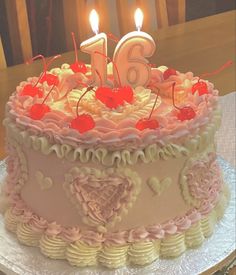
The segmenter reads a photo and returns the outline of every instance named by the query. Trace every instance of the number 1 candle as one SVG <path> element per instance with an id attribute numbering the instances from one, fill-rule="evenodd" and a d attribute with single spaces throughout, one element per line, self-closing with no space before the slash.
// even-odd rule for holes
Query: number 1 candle
<path id="1" fill-rule="evenodd" d="M 97 71 L 99 72 L 103 85 L 105 85 L 107 81 L 107 60 L 101 55 L 95 53 L 98 52 L 104 54 L 102 55 L 107 55 L 107 37 L 105 33 L 99 33 L 99 18 L 97 12 L 93 9 L 90 14 L 90 23 L 93 31 L 96 35 L 91 38 L 87 40 L 82 42 L 80 46 L 81 51 L 87 53 L 91 55 L 91 72 L 92 76 L 90 85 L 92 85 L 99 86 L 101 81 L 100 81 L 99 77 L 96 72 Z"/>
<path id="2" fill-rule="evenodd" d="M 148 63 L 148 60 L 144 57 L 151 57 L 155 51 L 156 47 L 153 38 L 148 34 L 144 32 L 140 31 L 142 26 L 143 18 L 143 14 L 141 10 L 137 9 L 135 13 L 135 22 L 137 31 L 131 32 L 125 35 L 119 42 L 116 47 L 113 60 L 117 65 L 122 85 L 129 85 L 134 87 L 141 86 L 145 87 L 148 83 L 150 78 L 151 73 L 151 69 Z M 112 71 L 117 82 L 118 80 L 118 76 L 115 70 Z"/>

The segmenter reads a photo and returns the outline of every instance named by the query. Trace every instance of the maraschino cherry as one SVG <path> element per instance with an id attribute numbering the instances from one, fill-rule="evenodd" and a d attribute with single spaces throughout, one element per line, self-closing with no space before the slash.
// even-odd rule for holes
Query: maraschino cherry
<path id="1" fill-rule="evenodd" d="M 39 55 L 38 57 L 42 58 L 44 62 L 45 65 L 43 66 L 45 67 L 44 70 L 42 77 L 41 77 L 39 82 L 41 83 L 48 82 L 46 83 L 50 86 L 52 85 L 57 86 L 59 84 L 59 80 L 58 76 L 55 75 L 50 73 L 47 73 L 47 71 L 49 67 L 52 63 L 52 62 L 60 57 L 61 57 L 61 55 L 57 55 L 51 58 L 47 64 L 44 57 L 45 56 Z"/>
<path id="2" fill-rule="evenodd" d="M 176 107 L 174 96 L 175 87 L 176 83 L 174 82 L 172 86 L 172 96 L 173 106 L 178 110 L 177 117 L 180 121 L 190 120 L 194 118 L 196 115 L 196 114 L 192 107 L 188 106 L 183 107 L 181 108 L 177 106 Z"/>
<path id="3" fill-rule="evenodd" d="M 142 131 L 146 129 L 155 129 L 159 128 L 159 122 L 155 119 L 151 119 L 152 115 L 156 105 L 159 94 L 158 92 L 156 95 L 156 98 L 151 111 L 148 118 L 143 118 L 138 121 L 135 126 L 138 130 Z"/>
<path id="4" fill-rule="evenodd" d="M 169 68 L 165 70 L 163 74 L 163 76 L 164 80 L 168 79 L 169 77 L 173 75 L 177 75 L 177 74 L 176 70 L 172 68 Z"/>
<path id="5" fill-rule="evenodd" d="M 122 87 L 120 78 L 117 66 L 116 65 L 111 59 L 102 53 L 95 51 L 96 54 L 99 54 L 108 59 L 108 61 L 112 62 L 117 73 L 119 83 L 119 87 L 116 87 L 112 89 L 108 87 L 103 86 L 102 80 L 100 75 L 98 71 L 96 69 L 96 72 L 98 75 L 100 79 L 100 87 L 96 90 L 95 94 L 96 98 L 102 102 L 109 108 L 116 108 L 124 104 L 124 101 L 128 103 L 132 103 L 133 99 L 133 89 L 129 86 L 124 86 Z"/>
<path id="6" fill-rule="evenodd" d="M 35 120 L 39 120 L 47 113 L 51 111 L 50 107 L 46 104 L 45 103 L 45 102 L 55 86 L 53 85 L 52 87 L 44 99 L 42 103 L 39 103 L 33 104 L 29 110 L 29 114 L 30 118 L 34 119 Z"/>
<path id="7" fill-rule="evenodd" d="M 89 86 L 83 94 L 82 94 L 77 103 L 76 109 L 77 115 L 77 117 L 70 121 L 70 128 L 74 129 L 80 132 L 81 134 L 90 130 L 94 128 L 95 127 L 95 123 L 91 115 L 87 114 L 79 114 L 78 110 L 79 104 L 82 99 L 88 92 L 92 91 L 94 87 L 90 86 Z"/>
<path id="8" fill-rule="evenodd" d="M 198 82 L 193 85 L 192 88 L 192 94 L 194 94 L 198 91 L 199 96 L 201 96 L 205 94 L 208 94 L 208 87 L 206 82 L 200 80 L 202 77 L 211 76 L 219 73 L 226 68 L 232 65 L 232 61 L 230 60 L 227 62 L 222 66 L 218 69 L 212 72 L 208 73 L 208 72 L 203 74 L 199 77 Z"/>
<path id="9" fill-rule="evenodd" d="M 43 97 L 43 93 L 42 89 L 41 89 L 36 85 L 40 82 L 38 80 L 34 85 L 30 84 L 26 84 L 23 88 L 20 94 L 20 96 L 28 96 L 32 97 L 39 96 L 37 97 L 41 98 Z"/>
<path id="10" fill-rule="evenodd" d="M 70 69 L 71 68 L 73 72 L 77 73 L 79 72 L 85 74 L 87 72 L 87 68 L 85 64 L 81 61 L 78 60 L 78 53 L 77 44 L 76 44 L 74 32 L 71 33 L 72 37 L 73 43 L 75 55 L 75 62 L 70 65 Z"/>

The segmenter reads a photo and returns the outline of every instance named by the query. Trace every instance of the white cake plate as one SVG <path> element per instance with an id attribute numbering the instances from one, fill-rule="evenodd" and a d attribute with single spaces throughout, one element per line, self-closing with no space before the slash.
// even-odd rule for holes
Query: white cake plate
<path id="1" fill-rule="evenodd" d="M 223 261 L 235 252 L 235 239 L 236 233 L 235 228 L 235 171 L 223 158 L 217 158 L 223 170 L 225 180 L 229 185 L 231 192 L 231 198 L 223 219 L 216 225 L 214 233 L 210 238 L 206 239 L 202 246 L 197 249 L 189 249 L 180 257 L 173 259 L 159 259 L 147 266 L 143 267 L 126 267 L 115 270 L 109 270 L 102 267 L 90 268 L 79 268 L 70 266 L 66 261 L 58 260 L 52 260 L 47 258 L 41 254 L 38 248 L 33 247 L 29 247 L 22 245 L 16 240 L 15 235 L 5 230 L 4 225 L 3 218 L 0 214 L 0 270 L 7 274 L 42 275 L 70 275 L 74 274 L 85 275 L 103 274 L 101 275 L 135 274 L 156 275 L 160 274 L 177 275 L 190 275 L 199 274 L 211 269 Z M 2 182 L 6 173 L 5 161 L 0 161 L 0 182 Z"/>

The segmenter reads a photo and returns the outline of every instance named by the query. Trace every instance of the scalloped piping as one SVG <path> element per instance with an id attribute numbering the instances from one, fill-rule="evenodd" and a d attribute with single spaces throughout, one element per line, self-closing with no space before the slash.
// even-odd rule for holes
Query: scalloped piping
<path id="1" fill-rule="evenodd" d="M 217 110 L 212 113 L 214 114 L 211 122 L 197 135 L 185 141 L 183 146 L 177 144 L 171 143 L 162 146 L 158 144 L 151 144 L 142 149 L 130 150 L 126 149 L 122 150 L 110 151 L 102 147 L 95 149 L 91 148 L 87 149 L 80 147 L 74 148 L 70 145 L 66 144 L 51 144 L 46 137 L 39 137 L 31 134 L 27 131 L 23 131 L 16 127 L 16 125 L 9 119 L 5 119 L 4 123 L 7 129 L 8 136 L 16 140 L 21 145 L 23 144 L 32 149 L 40 152 L 45 155 L 49 155 L 54 152 L 59 159 L 65 158 L 70 161 L 75 161 L 79 160 L 82 163 L 87 163 L 90 161 L 101 164 L 108 167 L 113 166 L 122 167 L 128 165 L 134 165 L 139 162 L 148 163 L 158 160 L 167 160 L 171 158 L 179 158 L 183 156 L 188 156 L 196 152 L 201 152 L 210 144 L 214 144 L 214 135 L 220 124 L 220 120 L 221 116 Z"/>
<path id="2" fill-rule="evenodd" d="M 55 236 L 49 236 L 45 234 L 38 234 L 37 237 L 34 231 L 21 223 L 16 216 L 14 216 L 10 208 L 5 214 L 5 226 L 13 232 L 17 232 L 17 236 L 20 242 L 29 245 L 35 245 L 38 241 L 41 252 L 48 257 L 55 259 L 67 259 L 70 264 L 81 267 L 86 266 L 91 266 L 99 264 L 110 268 L 116 268 L 124 266 L 130 263 L 141 265 L 149 264 L 160 257 L 165 258 L 180 256 L 187 248 L 193 248 L 202 244 L 204 238 L 209 237 L 213 232 L 215 224 L 223 215 L 229 199 L 229 191 L 227 185 L 224 185 L 224 188 L 218 203 L 211 212 L 182 233 L 167 236 L 166 238 L 160 240 L 135 242 L 121 245 L 108 245 L 105 243 L 90 245 L 87 244 L 82 241 L 77 241 L 69 244 L 59 237 Z"/>

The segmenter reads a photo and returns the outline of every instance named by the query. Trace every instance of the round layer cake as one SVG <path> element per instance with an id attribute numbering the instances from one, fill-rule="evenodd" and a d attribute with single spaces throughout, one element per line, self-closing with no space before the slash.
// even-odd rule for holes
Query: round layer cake
<path id="1" fill-rule="evenodd" d="M 220 124 L 221 117 L 218 105 L 218 92 L 211 83 L 194 76 L 191 72 L 182 73 L 164 67 L 152 68 L 150 81 L 147 87 L 116 87 L 112 75 L 108 75 L 110 88 L 91 86 L 91 73 L 74 73 L 68 64 L 64 64 L 59 68 L 53 69 L 42 77 L 32 77 L 20 83 L 7 103 L 4 123 L 7 131 L 7 176 L 4 190 L 9 202 L 5 215 L 5 224 L 8 229 L 16 234 L 19 241 L 25 245 L 38 246 L 43 254 L 53 259 L 67 259 L 70 264 L 78 266 L 90 266 L 100 264 L 110 268 L 116 268 L 129 264 L 145 265 L 161 257 L 175 257 L 181 254 L 187 249 L 201 245 L 205 238 L 212 234 L 215 223 L 223 215 L 227 202 L 228 193 L 216 160 L 216 150 L 214 140 L 215 133 Z"/>

